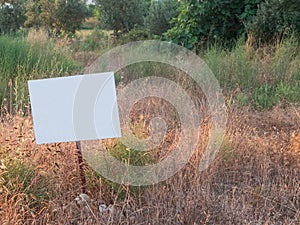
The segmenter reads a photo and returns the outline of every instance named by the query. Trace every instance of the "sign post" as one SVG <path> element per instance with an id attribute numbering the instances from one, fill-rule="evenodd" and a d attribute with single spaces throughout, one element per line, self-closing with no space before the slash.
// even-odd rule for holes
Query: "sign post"
<path id="1" fill-rule="evenodd" d="M 77 141 L 76 144 L 78 160 L 78 163 L 80 175 L 82 191 L 82 193 L 86 194 L 86 178 L 84 170 L 84 165 L 81 147 L 80 141 Z"/>
<path id="2" fill-rule="evenodd" d="M 114 76 L 112 71 L 107 73 L 103 73 L 54 78 L 28 81 L 29 90 L 36 143 L 41 144 L 63 142 L 76 142 L 77 154 L 82 187 L 82 192 L 86 193 L 86 180 L 83 165 L 83 160 L 80 141 L 87 140 L 95 140 L 120 137 L 121 133 L 116 95 Z"/>

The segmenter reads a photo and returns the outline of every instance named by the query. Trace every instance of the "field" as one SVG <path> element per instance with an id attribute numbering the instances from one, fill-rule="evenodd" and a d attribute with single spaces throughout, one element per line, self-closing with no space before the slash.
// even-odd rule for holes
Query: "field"
<path id="1" fill-rule="evenodd" d="M 24 67 L 29 61 L 10 61 L 1 65 L 10 65 L 7 69 L 3 66 L 1 73 L 9 74 L 1 81 L 0 164 L 0 224 L 196 224 L 300 224 L 300 126 L 299 87 L 300 63 L 299 44 L 293 37 L 271 46 L 252 47 L 251 43 L 240 41 L 231 50 L 224 50 L 216 45 L 204 50 L 200 54 L 210 67 L 219 81 L 224 94 L 228 113 L 226 135 L 220 149 L 210 167 L 202 172 L 198 169 L 209 133 L 210 122 L 204 119 L 200 129 L 200 143 L 186 166 L 172 177 L 158 184 L 144 187 L 133 187 L 116 184 L 105 179 L 98 174 L 86 163 L 85 167 L 87 193 L 91 199 L 80 199 L 81 185 L 75 143 L 62 143 L 36 146 L 26 87 L 26 80 L 80 73 L 85 65 L 91 63 L 95 57 L 114 45 L 104 33 L 87 34 L 86 41 L 74 42 L 52 42 L 46 43 L 48 54 L 41 54 L 33 47 L 42 41 L 35 39 L 28 56 L 23 44 L 33 43 L 27 40 L 18 41 L 10 46 L 19 46 L 17 51 L 4 49 L 13 55 L 17 54 L 31 60 L 32 67 Z M 155 162 L 171 152 L 179 129 L 171 126 L 158 150 L 149 156 L 142 155 L 121 145 L 115 140 L 104 141 L 109 152 L 123 160 L 143 165 Z M 132 112 L 131 117 L 135 133 L 143 138 L 148 136 L 147 120 L 157 112 L 165 104 L 154 99 L 152 111 L 142 105 Z M 154 68 L 148 65 L 137 65 L 118 72 L 118 88 L 136 78 L 135 75 L 148 76 Z M 156 65 L 154 71 L 173 77 L 187 89 L 189 83 L 181 79 L 180 74 L 173 74 L 172 70 Z M 49 59 L 56 66 L 54 71 L 46 66 Z M 0 45 L 9 46 L 9 39 L 0 39 Z M 170 116 L 172 111 L 166 106 L 165 116 Z M 101 204 L 106 210 L 98 210 Z M 3 63 L 7 57 L 3 57 Z"/>

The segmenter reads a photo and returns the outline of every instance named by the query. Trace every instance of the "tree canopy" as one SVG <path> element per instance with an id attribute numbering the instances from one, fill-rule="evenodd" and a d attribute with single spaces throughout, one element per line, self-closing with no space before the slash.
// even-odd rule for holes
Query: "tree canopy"
<path id="1" fill-rule="evenodd" d="M 149 10 L 148 14 L 145 19 L 145 24 L 151 33 L 156 35 L 160 35 L 165 32 L 169 29 L 171 28 L 171 21 L 173 18 L 178 16 L 179 12 L 179 4 L 178 0 L 162 0 L 158 1 L 152 1 Z"/>
<path id="2" fill-rule="evenodd" d="M 57 35 L 61 34 L 62 32 L 67 33 L 74 34 L 86 17 L 88 13 L 87 7 L 84 0 L 30 0 L 26 6 L 27 11 L 26 13 L 27 19 L 25 23 L 26 27 L 37 27 L 44 26 L 53 33 Z"/>
<path id="3" fill-rule="evenodd" d="M 166 33 L 166 38 L 174 41 L 175 43 L 183 45 L 188 48 L 194 48 L 198 45 L 213 40 L 231 40 L 236 38 L 244 32 L 245 28 L 244 24 L 253 17 L 256 13 L 258 6 L 262 0 L 188 0 L 183 0 L 181 4 L 180 14 L 174 21 L 173 27 Z"/>
<path id="4" fill-rule="evenodd" d="M 16 31 L 21 27 L 22 27 L 26 19 L 25 14 L 25 1 L 21 0 L 7 0 L 5 1 L 1 0 L 0 3 L 0 32 L 1 34 L 12 33 Z"/>
<path id="5" fill-rule="evenodd" d="M 143 26 L 143 17 L 145 13 L 146 5 L 146 1 L 134 0 L 95 0 L 96 6 L 98 7 L 101 27 L 108 30 L 113 30 L 115 35 L 118 35 L 119 32 L 124 33 L 128 32 L 135 27 Z"/>

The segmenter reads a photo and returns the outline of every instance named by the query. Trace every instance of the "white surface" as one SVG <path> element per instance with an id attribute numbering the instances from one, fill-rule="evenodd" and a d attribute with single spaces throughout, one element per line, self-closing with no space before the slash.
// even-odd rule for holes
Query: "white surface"
<path id="1" fill-rule="evenodd" d="M 34 126 L 34 131 L 37 144 L 86 140 L 94 140 L 106 138 L 112 138 L 121 136 L 120 126 L 117 103 L 114 76 L 113 72 L 95 74 L 83 75 L 28 81 L 31 104 Z"/>

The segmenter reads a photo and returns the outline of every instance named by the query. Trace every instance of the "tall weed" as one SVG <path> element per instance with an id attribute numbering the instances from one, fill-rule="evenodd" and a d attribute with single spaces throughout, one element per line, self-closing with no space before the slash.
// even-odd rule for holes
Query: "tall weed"
<path id="1" fill-rule="evenodd" d="M 80 70 L 80 66 L 72 59 L 57 48 L 56 49 L 52 43 L 35 43 L 33 44 L 28 42 L 22 38 L 14 38 L 6 36 L 1 36 L 0 39 L 0 104 L 3 104 L 4 99 L 10 103 L 9 112 L 15 111 L 12 107 L 14 105 L 18 105 L 20 101 L 25 104 L 28 104 L 28 99 L 24 96 L 28 96 L 27 85 L 27 80 L 54 77 L 67 75 Z M 25 98 L 20 99 L 21 95 Z M 15 107 L 18 109 L 21 107 Z"/>

